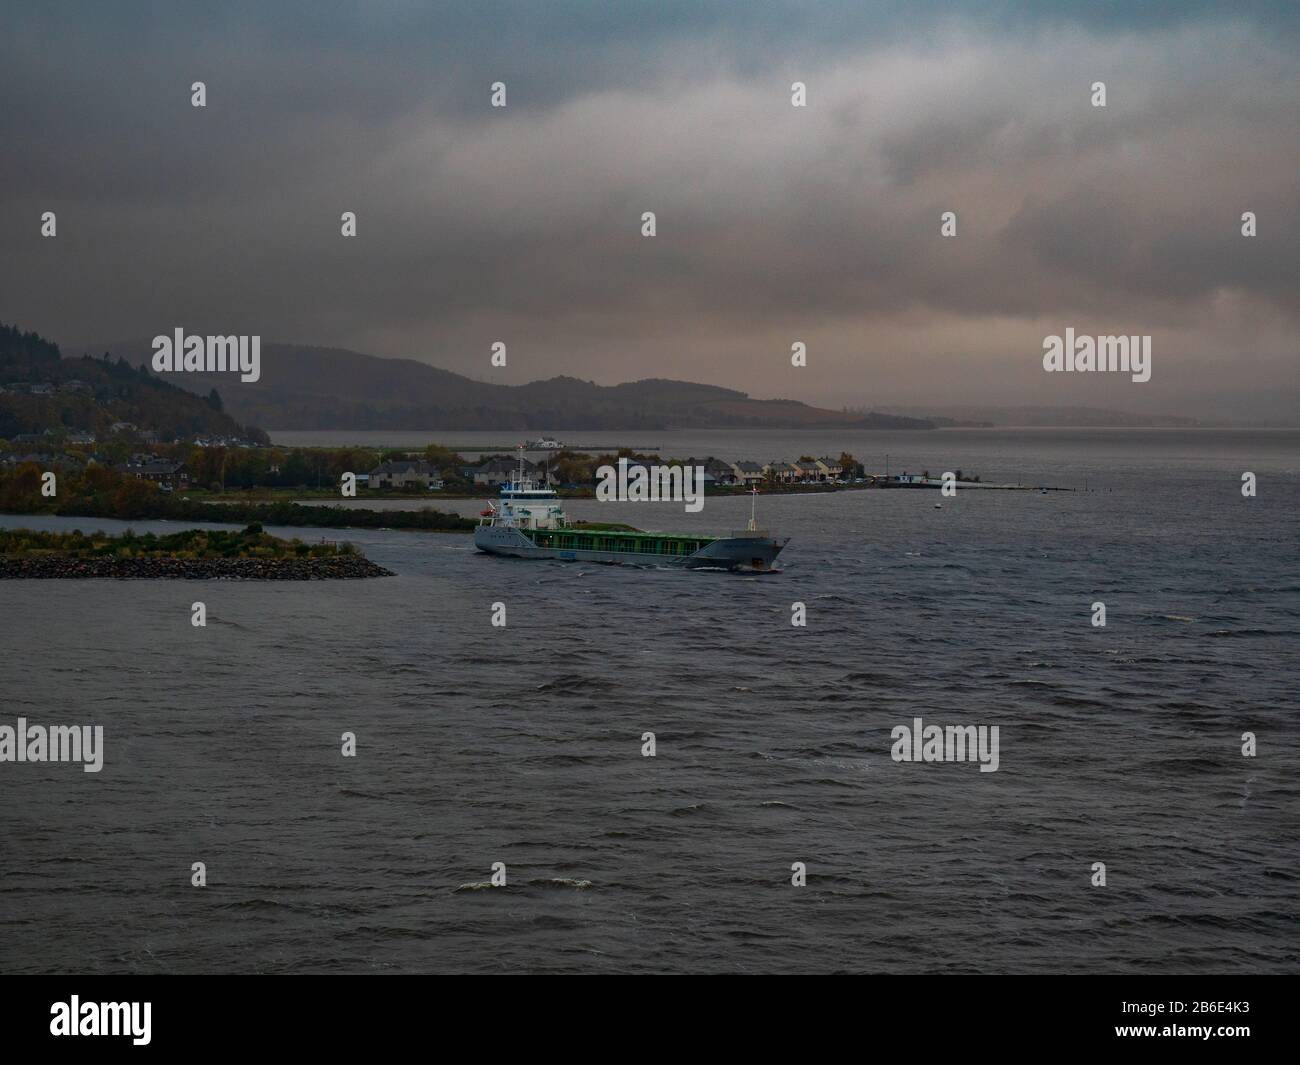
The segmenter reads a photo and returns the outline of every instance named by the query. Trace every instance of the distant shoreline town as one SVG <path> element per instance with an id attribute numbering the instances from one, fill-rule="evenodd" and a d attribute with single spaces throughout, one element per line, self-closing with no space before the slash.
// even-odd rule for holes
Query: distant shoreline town
<path id="1" fill-rule="evenodd" d="M 931 480 L 939 488 L 941 477 L 932 477 L 929 470 L 919 473 L 868 473 L 862 463 L 846 452 L 837 457 L 804 455 L 792 461 L 728 461 L 714 457 L 676 459 L 622 450 L 597 454 L 562 450 L 551 459 L 531 460 L 523 456 L 500 453 L 485 456 L 475 463 L 464 463 L 440 471 L 437 461 L 407 456 L 381 463 L 357 479 L 371 491 L 386 489 L 440 491 L 468 487 L 496 490 L 519 476 L 546 487 L 578 493 L 594 487 L 599 467 L 623 461 L 629 473 L 639 467 L 701 467 L 705 491 L 750 490 L 755 488 L 771 491 L 823 488 L 928 486 Z M 957 481 L 980 484 L 979 474 L 962 474 Z"/>
<path id="2" fill-rule="evenodd" d="M 424 448 L 278 446 L 265 431 L 232 418 L 215 386 L 205 392 L 183 388 L 120 356 L 63 357 L 56 345 L 37 335 L 0 325 L 0 512 L 49 513 L 117 518 L 247 522 L 262 521 L 301 526 L 397 526 L 442 531 L 465 531 L 468 520 L 422 504 L 399 516 L 393 509 L 367 510 L 363 500 L 398 496 L 429 500 L 483 497 L 518 474 L 516 449 L 483 450 L 430 444 Z M 523 474 L 565 496 L 594 496 L 597 468 L 625 459 L 628 465 L 700 466 L 705 493 L 721 495 L 754 491 L 799 493 L 871 488 L 940 488 L 945 481 L 971 487 L 1012 489 L 1029 485 L 988 483 L 979 474 L 957 467 L 916 470 L 886 458 L 882 468 L 871 469 L 849 452 L 722 459 L 714 456 L 662 456 L 663 448 L 574 447 L 552 438 L 529 442 Z M 685 394 L 707 404 L 693 408 L 698 419 L 717 426 L 755 430 L 734 417 L 740 392 L 679 382 L 645 381 L 625 389 L 605 389 L 570 381 L 564 384 L 565 395 L 586 389 L 583 410 L 629 391 L 647 402 L 652 394 L 675 410 Z M 932 422 L 845 413 L 835 426 L 799 403 L 745 400 L 745 411 L 798 412 L 801 427 L 849 433 L 867 427 L 936 428 Z M 273 371 L 279 375 L 294 358 L 304 371 L 321 369 L 315 356 L 277 347 Z M 425 382 L 450 380 L 445 372 L 411 362 L 402 371 Z M 383 367 L 386 361 L 350 353 L 342 361 L 352 369 Z M 338 515 L 344 480 L 357 486 L 345 521 Z M 380 424 L 401 432 L 397 412 L 384 412 Z M 648 436 L 654 429 L 627 424 L 623 432 Z M 267 382 L 237 386 L 241 399 Z M 609 419 L 627 407 L 600 408 Z M 445 440 L 464 430 L 447 426 Z"/>
<path id="3" fill-rule="evenodd" d="M 338 493 L 341 478 L 352 473 L 359 490 L 370 496 L 432 494 L 447 498 L 493 492 L 520 476 L 567 494 L 593 494 L 599 467 L 624 461 L 629 468 L 660 466 L 702 467 L 705 491 L 790 491 L 863 487 L 939 487 L 943 472 L 953 472 L 958 483 L 982 484 L 979 474 L 960 471 L 870 471 L 850 453 L 784 459 L 727 461 L 713 456 L 677 458 L 636 452 L 628 448 L 602 453 L 561 449 L 534 461 L 519 451 L 484 454 L 473 460 L 434 443 L 421 450 L 274 446 L 230 438 L 201 436 L 165 443 L 128 425 L 118 425 L 106 442 L 76 430 L 18 435 L 0 443 L 0 468 L 85 471 L 95 466 L 166 492 L 226 493 L 258 490 Z"/>

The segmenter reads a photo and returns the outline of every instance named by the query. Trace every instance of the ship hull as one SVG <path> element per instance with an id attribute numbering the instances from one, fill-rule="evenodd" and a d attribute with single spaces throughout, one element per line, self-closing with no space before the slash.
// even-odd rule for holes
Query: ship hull
<path id="1" fill-rule="evenodd" d="M 621 541 L 618 549 L 554 546 L 544 542 L 539 544 L 516 528 L 501 526 L 480 526 L 474 533 L 475 546 L 485 553 L 501 556 L 518 558 L 693 569 L 713 569 L 742 572 L 769 572 L 788 539 L 744 536 L 701 540 L 699 547 L 688 554 L 667 554 L 660 550 L 642 550 L 678 541 L 674 538 L 657 539 L 649 537 Z"/>

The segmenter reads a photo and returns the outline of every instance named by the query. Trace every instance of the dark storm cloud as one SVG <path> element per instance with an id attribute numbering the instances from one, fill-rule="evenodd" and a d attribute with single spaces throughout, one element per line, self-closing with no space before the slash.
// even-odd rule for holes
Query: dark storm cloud
<path id="1" fill-rule="evenodd" d="M 421 357 L 482 376 L 491 339 L 511 342 L 511 381 L 564 372 L 609 381 L 656 374 L 734 383 L 755 393 L 856 403 L 886 374 L 903 402 L 945 376 L 952 386 L 1043 399 L 1035 352 L 1052 323 L 1164 334 L 1166 359 L 1179 358 L 1178 387 L 1157 383 L 1126 405 L 1218 404 L 1230 385 L 1247 409 L 1253 395 L 1295 394 L 1300 171 L 1300 80 L 1295 6 L 1194 4 L 586 4 L 51 5 L 8 16 L 0 45 L 0 220 L 11 239 L 0 245 L 0 316 L 74 344 L 156 332 L 178 324 Z M 793 336 L 816 337 L 810 373 L 794 378 L 783 355 Z M 1219 364 L 1224 350 L 1248 351 L 1254 377 L 1229 376 Z M 1242 210 L 1257 211 L 1262 234 L 1250 242 L 1238 234 Z M 58 240 L 39 240 L 40 211 L 59 211 Z M 489 84 L 508 82 L 510 108 L 487 108 Z M 338 237 L 339 212 L 358 211 L 360 237 Z M 790 81 L 808 82 L 809 108 L 789 107 Z M 959 238 L 938 237 L 942 210 L 958 212 Z M 658 212 L 660 236 L 638 236 L 643 210 Z M 207 82 L 209 107 L 189 107 L 191 81 Z M 1108 108 L 1087 104 L 1092 81 L 1107 82 Z"/>

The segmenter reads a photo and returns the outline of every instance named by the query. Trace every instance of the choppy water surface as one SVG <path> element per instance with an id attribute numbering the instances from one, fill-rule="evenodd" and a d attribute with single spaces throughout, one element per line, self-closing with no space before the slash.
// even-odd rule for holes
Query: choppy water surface
<path id="1" fill-rule="evenodd" d="M 759 517 L 791 540 L 782 574 L 765 578 L 488 559 L 463 536 L 371 531 L 345 533 L 396 578 L 339 583 L 2 582 L 1 722 L 103 723 L 107 764 L 97 776 L 68 765 L 0 764 L 0 967 L 5 971 L 861 971 L 1280 972 L 1297 968 L 1298 799 L 1299 438 L 1296 433 L 1069 433 L 927 438 L 913 465 L 1100 489 L 1086 493 L 973 493 L 869 492 L 762 498 Z M 928 723 L 999 725 L 1001 769 L 891 762 L 890 729 L 920 716 Z M 672 506 L 575 504 L 571 512 L 661 528 L 727 530 L 748 518 L 747 500 L 711 500 L 699 516 Z M 4 517 L 4 525 L 115 527 L 115 523 Z M 495 861 L 509 868 L 505 890 L 457 890 L 486 882 Z M 1258 498 L 1241 498 L 1242 471 L 1259 475 Z M 340 758 L 342 732 L 358 734 L 358 758 Z M 192 862 L 206 862 L 209 887 L 189 887 Z M 1259 757 L 1241 757 L 1242 732 L 1257 733 Z M 208 628 L 190 626 L 193 601 L 207 603 Z M 1109 625 L 1092 628 L 1090 604 L 1105 601 Z M 807 628 L 791 628 L 792 602 L 807 604 Z M 789 885 L 794 861 L 807 862 L 807 887 Z M 1108 887 L 1089 885 L 1096 861 L 1106 862 Z M 507 604 L 507 628 L 489 624 L 496 601 Z M 640 755 L 645 731 L 657 734 L 657 757 Z M 741 449 L 784 454 L 755 437 Z"/>

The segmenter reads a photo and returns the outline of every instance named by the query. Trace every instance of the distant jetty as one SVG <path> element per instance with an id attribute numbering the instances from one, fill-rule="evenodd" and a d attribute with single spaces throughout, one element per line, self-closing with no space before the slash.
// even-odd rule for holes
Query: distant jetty
<path id="1" fill-rule="evenodd" d="M 878 476 L 871 478 L 869 487 L 884 489 L 923 489 L 942 490 L 945 484 L 944 479 L 920 476 L 901 475 L 892 477 Z M 1077 489 L 1051 486 L 1003 483 L 989 483 L 978 481 L 959 480 L 951 482 L 955 488 L 991 491 L 1075 491 Z"/>

